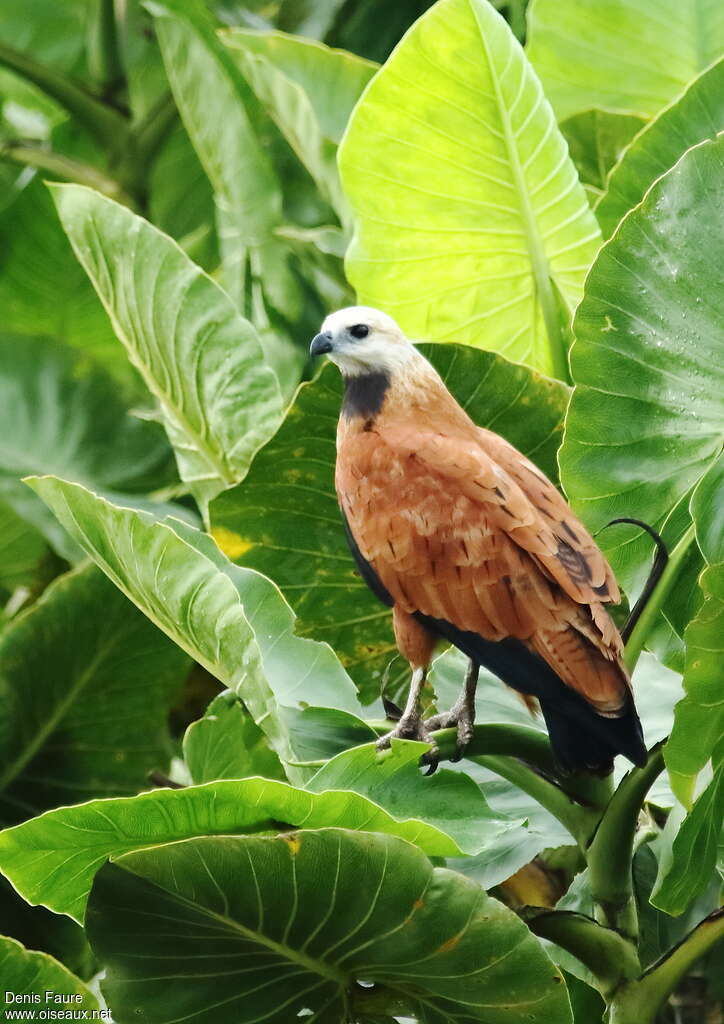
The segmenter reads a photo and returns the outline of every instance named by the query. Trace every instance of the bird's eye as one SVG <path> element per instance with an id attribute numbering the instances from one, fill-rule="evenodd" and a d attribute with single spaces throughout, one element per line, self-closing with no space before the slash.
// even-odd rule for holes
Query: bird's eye
<path id="1" fill-rule="evenodd" d="M 369 327 L 364 324 L 357 324 L 349 327 L 349 332 L 354 338 L 359 339 L 365 338 L 369 333 Z"/>

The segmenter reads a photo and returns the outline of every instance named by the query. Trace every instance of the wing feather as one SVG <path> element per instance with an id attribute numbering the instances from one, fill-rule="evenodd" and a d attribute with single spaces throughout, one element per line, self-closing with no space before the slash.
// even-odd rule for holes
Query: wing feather
<path id="1" fill-rule="evenodd" d="M 474 427 L 469 436 L 447 435 L 406 423 L 387 423 L 375 429 L 346 436 L 339 449 L 336 480 L 339 499 L 356 543 L 402 611 L 440 619 L 490 640 L 518 637 L 542 656 L 563 680 L 605 714 L 615 714 L 627 698 L 627 676 L 620 662 L 620 638 L 601 602 L 617 599 L 618 591 L 610 569 L 592 539 L 553 486 L 538 469 L 498 436 Z"/>

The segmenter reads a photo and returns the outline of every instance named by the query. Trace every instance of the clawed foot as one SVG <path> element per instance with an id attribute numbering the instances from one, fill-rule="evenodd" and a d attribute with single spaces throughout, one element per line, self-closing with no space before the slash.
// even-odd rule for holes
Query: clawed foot
<path id="1" fill-rule="evenodd" d="M 427 727 L 427 723 L 423 721 L 419 712 L 415 711 L 411 714 L 402 714 L 394 729 L 380 738 L 376 744 L 378 750 L 388 749 L 393 738 L 417 740 L 428 743 L 433 743 Z"/>
<path id="2" fill-rule="evenodd" d="M 474 724 L 474 707 L 456 704 L 450 711 L 439 713 L 426 720 L 424 724 L 429 733 L 442 729 L 456 727 L 457 733 L 455 754 L 449 759 L 453 762 L 458 762 L 464 755 L 465 751 L 473 736 Z"/>

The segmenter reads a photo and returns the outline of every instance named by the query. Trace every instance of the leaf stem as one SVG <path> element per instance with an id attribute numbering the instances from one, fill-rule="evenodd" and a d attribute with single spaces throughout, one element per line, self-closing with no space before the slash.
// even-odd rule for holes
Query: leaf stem
<path id="1" fill-rule="evenodd" d="M 643 649 L 645 642 L 663 604 L 675 582 L 684 559 L 695 537 L 695 528 L 692 522 L 672 551 L 668 563 L 626 644 L 624 658 L 629 671 L 633 670 Z"/>
<path id="2" fill-rule="evenodd" d="M 572 954 L 593 973 L 603 996 L 611 996 L 623 980 L 638 978 L 640 972 L 640 962 L 635 945 L 622 937 L 619 933 L 603 926 L 587 915 L 575 912 L 556 910 L 537 912 L 532 908 L 522 916 L 533 933 L 555 943 Z"/>
<path id="3" fill-rule="evenodd" d="M 123 68 L 119 53 L 116 21 L 114 7 L 114 0 L 96 0 L 90 21 L 88 33 L 88 62 L 92 77 L 106 89 L 111 88 L 123 80 Z"/>
<path id="4" fill-rule="evenodd" d="M 600 923 L 615 930 L 628 939 L 635 940 L 638 934 L 637 914 L 633 890 L 632 871 L 633 849 L 639 813 L 647 792 L 664 767 L 663 742 L 652 748 L 645 766 L 633 769 L 623 780 L 609 802 L 586 852 L 592 894 L 596 907 L 597 918 Z"/>
<path id="5" fill-rule="evenodd" d="M 653 1024 L 658 1011 L 696 961 L 702 957 L 724 938 L 724 910 L 720 909 L 711 914 L 697 925 L 683 940 L 643 974 L 640 979 L 623 985 L 615 995 L 609 1009 L 608 1024 Z"/>
<path id="6" fill-rule="evenodd" d="M 581 849 L 585 851 L 586 845 L 598 822 L 600 815 L 598 811 L 584 806 L 577 802 L 556 783 L 539 774 L 522 761 L 510 756 L 471 756 L 468 752 L 470 759 L 496 773 L 527 793 L 564 825 Z"/>
<path id="7" fill-rule="evenodd" d="M 72 114 L 106 147 L 114 151 L 122 148 L 128 129 L 127 120 L 116 110 L 94 97 L 68 77 L 37 62 L 27 55 L 4 44 L 0 44 L 0 65 L 7 67 L 38 87 Z"/>

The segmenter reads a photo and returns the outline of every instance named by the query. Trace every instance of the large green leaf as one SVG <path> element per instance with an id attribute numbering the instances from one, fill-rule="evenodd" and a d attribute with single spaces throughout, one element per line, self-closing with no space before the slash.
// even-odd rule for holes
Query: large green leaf
<path id="1" fill-rule="evenodd" d="M 121 381 L 127 390 L 138 389 L 137 379 L 114 335 L 105 313 L 86 276 L 75 259 L 46 187 L 36 178 L 0 216 L 0 244 L 3 254 L 0 270 L 0 303 L 3 331 L 26 335 L 46 335 L 59 338 L 82 349 Z"/>
<path id="2" fill-rule="evenodd" d="M 374 744 L 366 744 L 343 752 L 328 761 L 306 785 L 308 791 L 322 793 L 328 790 L 349 790 L 367 797 L 399 819 L 410 816 L 421 819 L 448 834 L 466 854 L 478 853 L 496 839 L 500 832 L 508 831 L 518 821 L 499 817 L 491 811 L 482 792 L 465 773 L 442 770 L 429 780 L 419 771 L 419 762 L 428 745 L 415 742 L 393 740 L 391 749 L 381 754 Z"/>
<path id="3" fill-rule="evenodd" d="M 364 88 L 377 69 L 377 65 L 345 51 L 332 49 L 312 40 L 276 32 L 256 32 L 234 29 L 223 33 L 222 38 L 252 88 L 315 181 L 325 197 L 343 220 L 347 215 L 347 205 L 342 193 L 336 163 L 336 153 L 350 115 Z"/>
<path id="4" fill-rule="evenodd" d="M 36 580 L 42 563 L 46 557 L 48 550 L 42 534 L 26 521 L 16 514 L 10 506 L 4 502 L 0 502 L 0 588 L 11 591 L 20 586 L 29 586 Z"/>
<path id="5" fill-rule="evenodd" d="M 301 311 L 301 293 L 290 269 L 285 245 L 272 233 L 282 220 L 282 199 L 280 185 L 262 138 L 255 97 L 215 32 L 213 22 L 201 0 L 156 0 L 149 6 L 155 16 L 155 25 L 168 77 L 181 117 L 214 190 L 217 208 L 217 223 L 225 284 L 241 310 L 251 317 L 256 306 L 256 327 L 263 327 L 265 304 L 293 322 Z M 253 289 L 255 293 L 251 305 L 247 297 Z"/>
<path id="6" fill-rule="evenodd" d="M 71 348 L 49 339 L 0 334 L 0 497 L 16 514 L 42 532 L 64 557 L 77 558 L 78 550 L 39 501 L 19 480 L 28 473 L 55 473 L 105 491 L 138 493 L 169 481 L 172 468 L 171 452 L 159 426 L 131 416 L 114 380 Z"/>
<path id="7" fill-rule="evenodd" d="M 649 117 L 666 105 L 701 71 L 721 56 L 724 45 L 724 10 L 718 0 L 659 0 L 654 5 L 647 0 L 610 0 L 605 4 L 592 0 L 532 0 L 528 13 L 529 33 L 528 54 L 542 81 L 547 95 L 561 120 L 592 106 Z"/>
<path id="8" fill-rule="evenodd" d="M 665 751 L 666 761 L 675 791 L 682 803 L 689 804 L 699 774 L 712 756 L 713 749 L 724 734 L 724 696 L 721 685 L 724 662 L 724 564 L 706 568 L 701 578 L 701 586 L 705 599 L 702 608 L 685 630 L 686 664 L 683 681 L 686 697 L 677 705 L 675 725 Z"/>
<path id="9" fill-rule="evenodd" d="M 239 315 L 229 298 L 214 281 L 193 264 L 173 240 L 124 207 L 83 186 L 65 185 L 52 188 L 61 219 L 76 254 L 96 289 L 131 360 L 160 404 L 163 420 L 175 451 L 181 477 L 190 484 L 202 507 L 216 493 L 243 478 L 252 455 L 276 428 L 282 407 L 275 374 L 264 362 L 263 352 L 254 328 Z"/>
<path id="10" fill-rule="evenodd" d="M 298 612 L 300 632 L 329 640 L 369 703 L 379 692 L 383 675 L 395 651 L 388 611 L 373 597 L 357 573 L 346 543 L 334 491 L 335 429 L 343 389 L 337 369 L 329 365 L 313 383 L 303 385 L 280 430 L 256 458 L 244 484 L 216 498 L 211 511 L 214 524 L 225 531 L 218 539 L 233 557 L 273 578 Z M 492 354 L 464 346 L 426 345 L 420 349 L 435 365 L 453 394 L 477 422 L 500 432 L 556 479 L 555 458 L 568 392 L 564 386 Z M 398 658 L 389 681 L 393 693 L 407 677 L 407 666 Z"/>
<path id="11" fill-rule="evenodd" d="M 2 982 L 3 1003 L 0 1007 L 0 1022 L 23 1018 L 23 1013 L 33 1013 L 28 1019 L 35 1019 L 35 1015 L 43 1011 L 61 1014 L 71 1012 L 81 1014 L 86 1010 L 89 1019 L 92 1011 L 98 1011 L 98 1001 L 88 988 L 59 962 L 47 954 L 26 949 L 12 937 L 0 936 L 0 978 Z M 34 1004 L 36 999 L 41 1005 L 28 1011 L 28 1002 Z"/>
<path id="12" fill-rule="evenodd" d="M 724 434 L 724 361 L 721 356 L 724 339 L 724 301 L 718 268 L 724 257 L 724 208 L 720 202 L 724 178 L 724 138 L 694 147 L 651 188 L 642 204 L 629 213 L 612 239 L 602 249 L 589 276 L 574 327 L 576 338 L 571 363 L 576 385 L 567 419 L 565 440 L 560 454 L 563 482 L 574 507 L 594 531 L 617 516 L 635 516 L 658 528 L 670 518 L 675 541 L 688 524 L 687 495 L 718 457 Z M 614 527 L 599 536 L 622 585 L 633 589 L 647 571 L 651 543 L 629 527 Z"/>
<path id="13" fill-rule="evenodd" d="M 276 780 L 253 778 L 242 780 L 225 780 L 179 789 L 159 789 L 128 798 L 97 800 L 51 811 L 0 833 L 0 869 L 26 901 L 81 919 L 94 874 L 106 859 L 134 850 L 203 835 L 245 832 L 276 831 L 282 824 L 312 828 L 341 826 L 397 835 L 419 846 L 429 856 L 460 856 L 464 850 L 478 851 L 497 826 L 488 820 L 480 823 L 449 815 L 447 819 L 461 836 L 457 841 L 435 824 L 428 824 L 403 809 L 399 819 L 363 795 L 347 791 L 307 792 Z M 415 799 L 415 809 L 424 812 L 431 799 L 423 793 Z M 462 788 L 453 777 L 452 790 L 458 797 Z"/>
<path id="14" fill-rule="evenodd" d="M 294 635 L 294 614 L 274 584 L 259 573 L 230 564 L 209 537 L 173 518 L 160 522 L 147 513 L 113 505 L 80 486 L 47 477 L 30 481 L 34 488 L 51 507 L 63 525 L 109 577 L 160 628 L 225 685 L 237 691 L 284 761 L 298 759 L 293 736 L 296 717 L 303 706 L 314 704 L 356 712 L 359 707 L 352 684 L 329 646 Z"/>
<path id="15" fill-rule="evenodd" d="M 225 691 L 211 702 L 203 717 L 190 725 L 185 734 L 183 742 L 184 758 L 194 783 L 201 783 L 229 778 L 238 779 L 254 776 L 278 779 L 284 779 L 284 773 L 278 757 L 269 747 L 262 731 L 256 724 L 237 696 L 231 691 Z"/>
<path id="16" fill-rule="evenodd" d="M 6 825 L 60 804 L 98 796 L 132 793 L 146 785 L 148 770 L 166 767 L 172 754 L 167 718 L 189 665 L 186 658 L 94 567 L 87 566 L 58 578 L 32 607 L 12 621 L 0 638 L 0 691 L 3 709 L 0 726 L 0 821 Z"/>
<path id="17" fill-rule="evenodd" d="M 591 199 L 599 198 L 605 189 L 607 176 L 611 168 L 620 158 L 627 145 L 644 124 L 642 119 L 632 115 L 616 114 L 609 111 L 594 108 L 572 116 L 560 124 L 560 129 L 567 141 L 571 157 Z"/>
<path id="18" fill-rule="evenodd" d="M 127 856 L 99 872 L 88 907 L 88 931 L 93 947 L 107 972 L 103 988 L 119 1024 L 143 1018 L 156 1024 L 191 1015 L 201 1023 L 220 1020 L 288 1022 L 308 1008 L 311 1020 L 333 1022 L 381 1012 L 387 996 L 392 1012 L 403 1006 L 424 1024 L 474 1024 L 569 1024 L 571 1016 L 563 979 L 519 918 L 461 875 L 431 865 L 426 856 L 408 844 L 392 837 L 327 830 L 269 838 L 226 837 L 197 839 Z M 170 987 L 167 980 L 184 963 L 184 985 Z M 211 977 L 208 956 L 211 951 L 216 966 Z"/>
<path id="19" fill-rule="evenodd" d="M 362 301 L 386 309 L 411 336 L 463 342 L 489 349 L 567 379 L 566 323 L 582 292 L 583 281 L 598 244 L 598 228 L 539 82 L 503 18 L 484 0 L 442 0 L 416 23 L 368 88 L 353 114 L 339 153 L 342 180 L 357 221 L 355 237 L 348 254 L 348 274 Z"/>
<path id="20" fill-rule="evenodd" d="M 724 742 L 720 736 L 712 757 L 712 777 L 694 803 L 689 813 L 684 816 L 683 808 L 676 808 L 670 815 L 662 836 L 662 854 L 659 864 L 659 871 L 651 898 L 652 905 L 672 915 L 680 915 L 705 890 L 719 863 L 721 867 L 724 848 L 722 837 L 722 823 L 724 819 Z"/>
<path id="21" fill-rule="evenodd" d="M 676 163 L 687 149 L 707 139 L 714 139 L 724 128 L 724 58 L 696 78 L 683 94 L 657 116 L 625 151 L 610 175 L 604 195 L 595 209 L 604 237 L 609 237 L 625 214 L 640 202 L 650 185 Z"/>

